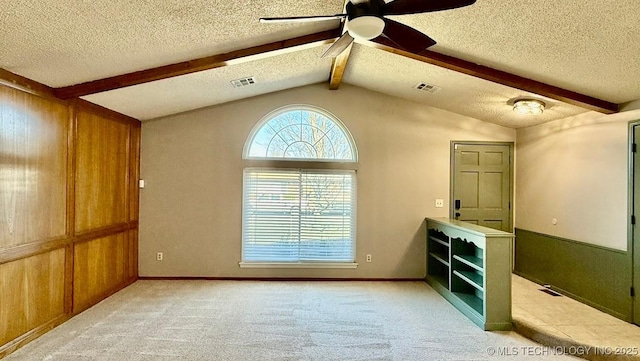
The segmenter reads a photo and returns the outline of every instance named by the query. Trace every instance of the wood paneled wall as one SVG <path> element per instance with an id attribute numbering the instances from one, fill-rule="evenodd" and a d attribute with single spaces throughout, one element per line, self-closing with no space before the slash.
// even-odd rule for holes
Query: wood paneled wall
<path id="1" fill-rule="evenodd" d="M 45 86 L 21 79 L 21 86 L 0 85 L 0 359 L 22 345 L 133 282 L 137 279 L 138 192 L 140 131 L 139 121 L 78 99 L 66 102 L 47 94 Z"/>
<path id="2" fill-rule="evenodd" d="M 0 248 L 7 248 L 39 241 L 50 238 L 59 238 L 65 236 L 67 181 L 67 160 L 68 106 L 61 102 L 47 100 L 4 87 L 0 87 L 0 180 L 2 201 L 0 205 Z"/>

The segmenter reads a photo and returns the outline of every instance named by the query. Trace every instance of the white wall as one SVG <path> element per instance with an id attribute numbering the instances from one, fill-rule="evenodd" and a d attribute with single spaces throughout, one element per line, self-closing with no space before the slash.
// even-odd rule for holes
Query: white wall
<path id="1" fill-rule="evenodd" d="M 448 207 L 435 209 L 435 198 L 449 199 L 450 140 L 514 141 L 516 131 L 456 114 L 343 84 L 339 91 L 328 91 L 326 84 L 317 84 L 199 110 L 143 123 L 141 170 L 146 186 L 141 193 L 140 238 L 140 276 L 270 277 L 391 278 L 417 278 L 425 275 L 425 243 L 424 216 L 448 216 Z M 325 109 L 337 116 L 351 131 L 358 148 L 360 166 L 357 174 L 358 190 L 357 261 L 360 265 L 356 270 L 272 270 L 240 269 L 241 246 L 242 150 L 251 129 L 265 115 L 274 109 L 291 104 L 311 104 Z M 155 253 L 164 252 L 165 261 L 155 261 Z M 373 263 L 364 263 L 366 253 L 372 254 Z"/>
<path id="2" fill-rule="evenodd" d="M 640 119 L 640 111 L 630 111 L 611 115 L 590 112 L 517 131 L 516 161 L 516 227 L 523 229 L 621 250 L 627 250 L 628 121 Z M 552 218 L 557 218 L 557 225 L 552 224 Z"/>

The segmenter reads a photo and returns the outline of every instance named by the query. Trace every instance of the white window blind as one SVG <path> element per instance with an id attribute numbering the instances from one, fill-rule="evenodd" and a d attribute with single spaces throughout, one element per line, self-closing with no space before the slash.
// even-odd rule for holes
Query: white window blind
<path id="1" fill-rule="evenodd" d="M 355 172 L 351 170 L 339 170 L 262 169 L 246 168 L 244 174 L 243 243 L 243 262 L 353 262 L 355 242 Z"/>

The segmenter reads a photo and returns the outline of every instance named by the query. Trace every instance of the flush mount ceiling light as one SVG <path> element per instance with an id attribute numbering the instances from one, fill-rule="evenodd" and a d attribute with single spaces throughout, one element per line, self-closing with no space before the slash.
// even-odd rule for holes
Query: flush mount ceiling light
<path id="1" fill-rule="evenodd" d="M 545 103 L 539 100 L 533 99 L 518 99 L 513 104 L 513 111 L 514 111 L 520 114 L 531 115 L 538 115 L 542 114 L 545 108 Z"/>
<path id="2" fill-rule="evenodd" d="M 348 31 L 351 36 L 356 39 L 363 40 L 368 40 L 373 39 L 381 35 L 383 31 L 385 26 L 385 22 L 381 18 L 374 16 L 362 16 L 351 19 L 347 24 Z"/>

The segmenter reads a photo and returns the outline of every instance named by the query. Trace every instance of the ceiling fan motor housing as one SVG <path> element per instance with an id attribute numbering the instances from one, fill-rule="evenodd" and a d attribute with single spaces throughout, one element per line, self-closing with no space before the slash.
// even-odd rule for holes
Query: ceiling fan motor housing
<path id="1" fill-rule="evenodd" d="M 384 0 L 371 0 L 369 1 L 360 2 L 355 4 L 350 1 L 346 5 L 346 10 L 349 21 L 362 16 L 368 16 L 383 17 L 383 9 L 385 4 Z"/>
<path id="2" fill-rule="evenodd" d="M 372 0 L 355 4 L 349 1 L 346 6 L 348 21 L 346 25 L 349 33 L 353 38 L 363 40 L 369 40 L 377 37 L 381 35 L 386 24 L 382 18 L 383 14 L 384 0 Z"/>
<path id="3" fill-rule="evenodd" d="M 436 44 L 436 41 L 418 30 L 391 19 L 384 17 L 388 15 L 400 15 L 415 14 L 454 9 L 474 4 L 477 0 L 393 0 L 387 3 L 383 0 L 349 0 L 345 7 L 346 14 L 340 14 L 320 16 L 304 16 L 277 18 L 261 18 L 261 22 L 304 22 L 347 19 L 345 26 L 347 31 L 324 52 L 322 56 L 330 54 L 334 57 L 340 54 L 349 47 L 354 40 L 374 40 L 381 36 L 392 42 L 394 47 L 417 54 Z"/>

